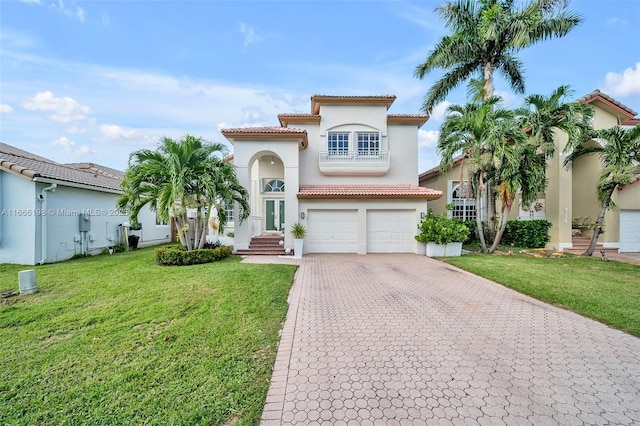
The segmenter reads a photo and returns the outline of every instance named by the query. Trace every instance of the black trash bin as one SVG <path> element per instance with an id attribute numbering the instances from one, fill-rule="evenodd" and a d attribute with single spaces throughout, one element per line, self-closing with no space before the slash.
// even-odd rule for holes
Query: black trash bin
<path id="1" fill-rule="evenodd" d="M 137 235 L 129 235 L 128 238 L 128 244 L 130 249 L 137 249 L 140 237 Z"/>

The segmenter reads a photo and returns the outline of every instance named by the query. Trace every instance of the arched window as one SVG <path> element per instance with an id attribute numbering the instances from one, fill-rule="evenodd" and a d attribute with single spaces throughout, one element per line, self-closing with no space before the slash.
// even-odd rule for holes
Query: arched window
<path id="1" fill-rule="evenodd" d="M 284 181 L 278 179 L 274 179 L 274 180 L 269 181 L 265 186 L 264 192 L 284 192 L 285 188 L 284 183 Z"/>
<path id="2" fill-rule="evenodd" d="M 453 209 L 451 212 L 451 216 L 460 219 L 464 221 L 469 220 L 475 220 L 476 216 L 475 201 L 472 194 L 470 185 L 468 181 L 463 181 L 462 184 L 458 181 L 452 181 L 450 184 L 452 188 L 450 201 L 453 205 Z"/>

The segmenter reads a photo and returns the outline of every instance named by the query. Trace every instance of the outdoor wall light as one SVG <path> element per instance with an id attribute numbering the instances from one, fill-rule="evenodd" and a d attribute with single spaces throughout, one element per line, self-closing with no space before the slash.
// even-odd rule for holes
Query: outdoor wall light
<path id="1" fill-rule="evenodd" d="M 421 212 L 420 214 L 420 218 L 423 219 L 424 219 L 426 215 L 425 212 Z"/>
<path id="2" fill-rule="evenodd" d="M 302 212 L 300 214 L 301 219 L 305 219 L 305 214 L 306 213 Z"/>

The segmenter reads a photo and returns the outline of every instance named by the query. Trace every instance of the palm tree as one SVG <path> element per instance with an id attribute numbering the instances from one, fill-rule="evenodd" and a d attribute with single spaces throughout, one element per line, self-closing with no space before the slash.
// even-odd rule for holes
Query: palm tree
<path id="1" fill-rule="evenodd" d="M 483 221 L 479 213 L 481 209 L 481 200 L 493 192 L 493 188 L 487 186 L 487 182 L 494 178 L 501 178 L 507 173 L 503 170 L 515 170 L 517 159 L 513 141 L 522 139 L 524 134 L 519 128 L 514 112 L 500 106 L 501 97 L 492 97 L 483 102 L 474 102 L 463 105 L 451 105 L 447 111 L 447 117 L 441 127 L 437 149 L 441 157 L 440 169 L 444 171 L 450 168 L 455 158 L 462 154 L 466 157 L 461 167 L 468 167 L 471 183 L 476 205 L 476 224 L 482 252 L 488 252 L 484 232 Z M 487 224 L 490 218 L 485 217 L 484 220 Z"/>
<path id="2" fill-rule="evenodd" d="M 129 209 L 131 222 L 137 225 L 137 217 L 143 206 L 148 205 L 162 219 L 168 221 L 171 215 L 175 220 L 176 230 L 182 244 L 188 250 L 202 248 L 206 240 L 206 234 L 212 209 L 216 208 L 219 218 L 225 219 L 225 204 L 232 202 L 238 203 L 241 210 L 240 221 L 248 217 L 249 211 L 246 189 L 239 184 L 233 166 L 222 159 L 225 149 L 222 144 L 209 143 L 202 139 L 187 135 L 177 141 L 166 137 L 161 139 L 157 151 L 145 149 L 133 152 L 130 156 L 129 165 L 122 182 L 123 192 L 117 201 L 118 208 Z M 188 237 L 189 225 L 186 214 L 188 209 L 196 210 L 194 240 Z"/>
<path id="3" fill-rule="evenodd" d="M 505 77 L 513 90 L 518 93 L 524 93 L 525 89 L 522 62 L 514 55 L 522 49 L 553 37 L 563 37 L 583 20 L 579 15 L 566 11 L 568 0 L 531 0 L 521 9 L 516 8 L 514 0 L 456 0 L 437 7 L 434 11 L 444 19 L 446 27 L 453 33 L 443 37 L 429 53 L 425 62 L 417 66 L 414 75 L 422 80 L 426 74 L 440 68 L 446 72 L 427 92 L 422 108 L 425 113 L 430 113 L 438 102 L 443 101 L 450 90 L 474 75 L 480 77 L 483 82 L 483 95 L 486 100 L 494 95 L 493 74 L 496 70 Z"/>
<path id="4" fill-rule="evenodd" d="M 632 181 L 636 167 L 640 162 L 640 124 L 632 128 L 628 129 L 617 126 L 612 128 L 595 131 L 593 135 L 594 143 L 568 145 L 566 151 L 572 150 L 565 160 L 565 166 L 570 168 L 579 157 L 594 154 L 599 155 L 603 166 L 599 176 L 596 188 L 597 197 L 601 207 L 600 212 L 594 226 L 594 230 L 590 245 L 584 255 L 589 256 L 593 254 L 599 236 L 602 232 L 602 226 L 607 209 L 616 208 L 611 199 L 614 192 L 619 186 L 624 186 Z"/>

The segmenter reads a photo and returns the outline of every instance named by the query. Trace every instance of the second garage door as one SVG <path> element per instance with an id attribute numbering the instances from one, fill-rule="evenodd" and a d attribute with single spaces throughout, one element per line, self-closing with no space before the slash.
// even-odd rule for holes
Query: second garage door
<path id="1" fill-rule="evenodd" d="M 640 210 L 620 210 L 620 252 L 640 252 Z"/>
<path id="2" fill-rule="evenodd" d="M 415 251 L 415 241 L 414 237 L 417 233 L 417 229 L 415 221 L 415 210 L 371 210 L 367 212 L 367 253 L 407 253 Z"/>
<path id="3" fill-rule="evenodd" d="M 304 244 L 307 245 L 306 251 L 310 253 L 355 253 L 357 250 L 357 210 L 308 210 L 307 215 L 307 233 Z"/>

